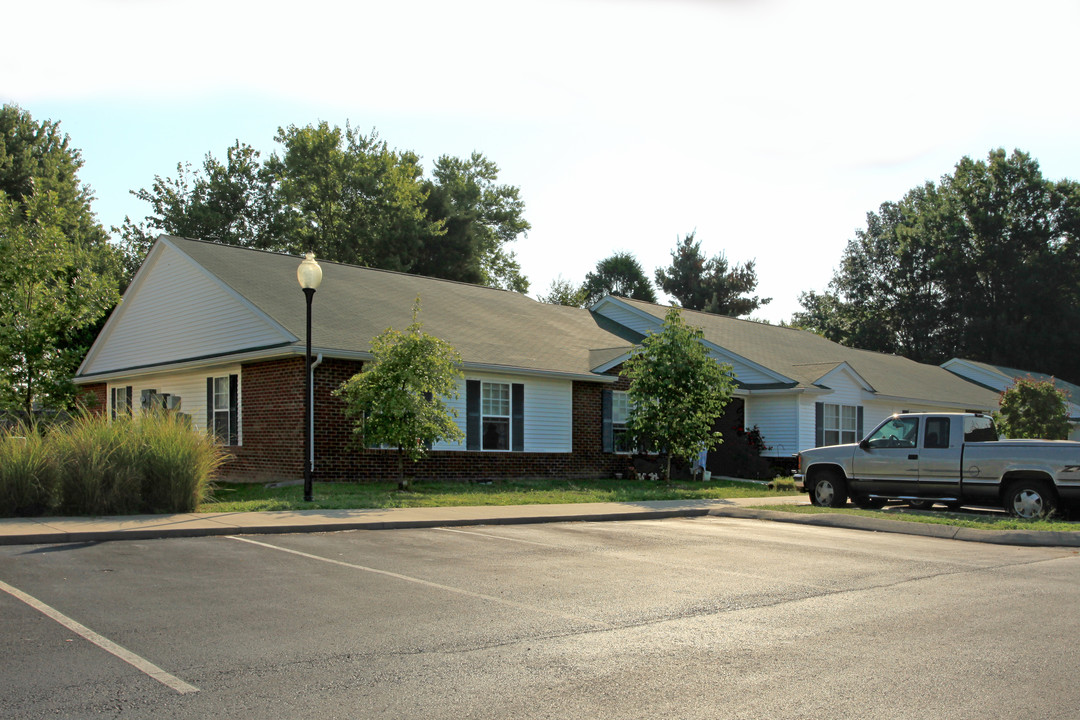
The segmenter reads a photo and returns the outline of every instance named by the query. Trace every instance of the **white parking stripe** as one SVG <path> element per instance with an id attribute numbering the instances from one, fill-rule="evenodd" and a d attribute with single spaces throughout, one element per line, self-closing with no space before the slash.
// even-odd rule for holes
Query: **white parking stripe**
<path id="1" fill-rule="evenodd" d="M 523 604 L 497 597 L 474 592 L 396 573 L 323 557 L 238 536 L 226 536 L 232 539 L 318 561 L 381 575 L 438 589 L 523 610 L 551 615 L 575 622 L 588 622 L 604 628 L 613 627 L 609 624 L 598 620 L 571 615 L 537 606 Z"/>
<path id="2" fill-rule="evenodd" d="M 198 693 L 199 689 L 168 673 L 152 663 L 93 631 L 46 604 L 12 586 L 0 581 L 0 589 L 45 615 L 94 644 L 180 694 Z"/>
<path id="3" fill-rule="evenodd" d="M 437 527 L 432 529 L 438 531 L 448 532 L 494 539 L 510 542 L 533 545 L 558 549 L 566 549 L 565 546 L 559 545 L 552 543 L 545 543 L 502 536 L 486 533 L 443 527 Z"/>

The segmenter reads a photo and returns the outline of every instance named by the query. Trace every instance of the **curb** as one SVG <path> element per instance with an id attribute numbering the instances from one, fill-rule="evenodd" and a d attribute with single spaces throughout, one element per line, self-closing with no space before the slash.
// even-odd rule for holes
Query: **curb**
<path id="1" fill-rule="evenodd" d="M 837 514 L 802 514 L 710 504 L 697 507 L 637 508 L 619 506 L 618 510 L 577 512 L 566 510 L 562 512 L 493 516 L 479 512 L 471 516 L 399 519 L 327 519 L 323 517 L 306 522 L 302 515 L 273 521 L 251 524 L 230 520 L 231 515 L 200 517 L 196 514 L 171 518 L 191 519 L 191 524 L 148 527 L 107 527 L 99 530 L 53 527 L 46 522 L 16 520 L 12 525 L 25 523 L 34 526 L 25 532 L 0 532 L 0 545 L 34 545 L 234 535 L 334 532 L 350 530 L 381 530 L 571 522 L 600 522 L 713 516 L 909 535 L 1014 546 L 1080 547 L 1080 533 L 1052 531 L 997 531 Z M 118 522 L 132 522 L 138 518 L 117 518 Z M 169 515 L 152 518 L 167 521 Z M 67 524 L 72 519 L 55 519 Z M 238 514 L 250 519 L 254 514 Z"/>
<path id="2" fill-rule="evenodd" d="M 827 513 L 809 515 L 767 510 L 740 508 L 712 508 L 706 514 L 713 516 L 752 519 L 827 527 L 912 535 L 993 544 L 1019 546 L 1047 546 L 1080 547 L 1080 533 L 1053 531 L 1001 531 L 959 527 L 955 526 Z"/>

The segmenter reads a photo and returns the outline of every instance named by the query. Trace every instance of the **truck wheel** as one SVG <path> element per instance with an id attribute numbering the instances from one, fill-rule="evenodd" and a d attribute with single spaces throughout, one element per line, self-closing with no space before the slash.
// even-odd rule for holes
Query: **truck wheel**
<path id="1" fill-rule="evenodd" d="M 918 499 L 907 500 L 907 503 L 911 508 L 921 510 L 930 510 L 935 505 L 934 501 Z"/>
<path id="2" fill-rule="evenodd" d="M 1038 480 L 1021 480 L 1008 485 L 1003 500 L 1004 509 L 1013 516 L 1025 519 L 1037 519 L 1049 517 L 1055 514 L 1057 507 L 1056 497 L 1052 489 L 1046 482 Z"/>
<path id="3" fill-rule="evenodd" d="M 837 472 L 820 472 L 811 492 L 811 500 L 813 505 L 835 508 L 845 507 L 847 499 L 845 481 Z"/>

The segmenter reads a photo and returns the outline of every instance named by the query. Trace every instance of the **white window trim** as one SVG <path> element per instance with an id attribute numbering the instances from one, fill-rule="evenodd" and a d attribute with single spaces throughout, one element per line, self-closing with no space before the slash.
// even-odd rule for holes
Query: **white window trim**
<path id="1" fill-rule="evenodd" d="M 858 411 L 857 406 L 825 403 L 823 408 L 822 427 L 823 446 L 837 445 L 858 442 Z M 830 442 L 830 433 L 834 436 L 836 442 Z M 835 417 L 831 417 L 830 410 L 835 410 Z M 850 413 L 844 413 L 848 409 Z"/>

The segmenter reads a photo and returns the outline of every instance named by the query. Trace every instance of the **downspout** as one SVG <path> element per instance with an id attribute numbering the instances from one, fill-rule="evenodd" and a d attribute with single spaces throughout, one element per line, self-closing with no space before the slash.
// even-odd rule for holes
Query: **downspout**
<path id="1" fill-rule="evenodd" d="M 315 368 L 323 361 L 323 353 L 318 353 L 316 358 L 311 365 L 311 373 L 309 377 L 309 382 L 312 392 L 311 397 L 314 398 L 314 385 L 313 381 Z M 314 438 L 314 432 L 312 432 L 309 441 L 309 457 L 310 467 L 314 468 L 314 447 L 315 443 Z M 309 419 L 309 427 L 314 428 L 314 402 L 313 400 L 309 409 L 310 414 Z"/>

